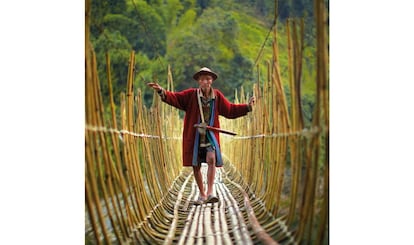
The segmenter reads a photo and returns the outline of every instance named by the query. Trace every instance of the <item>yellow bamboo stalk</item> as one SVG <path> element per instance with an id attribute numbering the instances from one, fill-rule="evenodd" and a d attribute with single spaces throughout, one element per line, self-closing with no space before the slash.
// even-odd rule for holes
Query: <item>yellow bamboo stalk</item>
<path id="1" fill-rule="evenodd" d="M 297 124 L 296 113 L 295 113 L 297 105 L 296 97 L 295 80 L 294 62 L 295 57 L 292 38 L 291 39 L 290 22 L 291 22 L 288 18 L 286 21 L 286 30 L 288 41 L 288 67 L 289 81 L 291 96 L 291 111 L 290 116 L 292 124 L 292 129 L 293 131 L 297 130 Z M 292 32 L 295 33 L 295 31 Z"/>
<path id="2" fill-rule="evenodd" d="M 99 194 L 99 186 L 96 180 L 96 173 L 99 179 L 100 173 L 101 175 L 100 169 L 96 170 L 94 164 L 98 158 L 98 156 L 93 157 L 94 153 L 98 152 L 93 150 L 93 149 L 96 144 L 96 133 L 89 133 L 85 139 L 85 143 L 88 147 L 86 153 L 86 164 L 88 171 L 87 171 L 90 181 L 91 190 L 93 199 L 95 203 L 100 203 Z M 90 80 L 86 80 L 86 89 L 87 97 L 86 101 L 90 108 L 94 108 L 96 112 L 99 111 L 98 104 L 96 103 L 97 93 L 94 85 L 96 84 L 96 73 L 94 72 L 96 67 L 96 61 L 93 52 L 87 49 L 86 51 L 88 54 L 86 62 L 88 64 L 87 68 L 91 69 L 87 76 Z M 105 223 L 105 219 L 100 205 L 97 205 L 97 211 L 102 232 L 105 240 L 110 241 L 109 235 Z M 95 113 L 91 113 L 91 114 L 87 116 L 87 122 L 96 123 Z M 91 112 L 90 110 L 87 112 Z"/>
<path id="3" fill-rule="evenodd" d="M 140 201 L 144 197 L 142 194 L 142 189 L 139 180 L 140 180 L 139 175 L 139 171 L 137 168 L 137 162 L 135 154 L 136 154 L 134 142 L 135 140 L 134 136 L 130 135 L 124 135 L 124 139 L 125 143 L 124 148 L 124 156 L 126 168 L 128 176 L 127 182 L 128 184 L 129 193 L 128 193 L 131 203 L 136 215 L 136 222 L 138 223 L 142 221 L 145 216 L 145 212 Z M 130 121 L 128 118 L 126 121 Z"/>
<path id="4" fill-rule="evenodd" d="M 142 170 L 145 176 L 145 179 L 148 186 L 152 186 L 149 191 L 151 191 L 153 195 L 147 197 L 150 199 L 148 201 L 151 206 L 155 205 L 156 203 L 161 197 L 157 183 L 155 178 L 155 171 L 154 166 L 153 168 L 154 163 L 151 150 L 151 144 L 150 139 L 144 138 L 140 140 L 139 151 L 142 151 L 141 156 L 142 154 L 144 164 L 142 164 Z M 142 130 L 145 128 L 145 122 L 143 122 L 144 112 L 140 111 L 137 116 L 137 124 L 136 131 L 142 133 L 148 133 Z M 141 104 L 140 93 L 138 92 L 137 100 L 136 102 L 139 107 Z"/>
<path id="5" fill-rule="evenodd" d="M 131 176 L 131 183 L 133 191 L 132 196 L 134 202 L 138 211 L 139 216 L 139 222 L 144 220 L 146 215 L 147 205 L 145 197 L 144 188 L 142 182 L 143 178 L 141 172 L 139 159 L 137 155 L 137 148 L 136 144 L 139 139 L 131 135 L 127 135 L 126 139 L 127 141 L 126 148 L 128 155 L 128 161 L 129 169 Z M 127 107 L 127 119 L 128 125 L 127 130 L 133 132 L 134 127 L 133 122 L 133 109 L 134 111 L 132 84 L 126 94 L 131 94 L 127 98 L 126 109 Z M 131 85 L 131 76 L 128 81 Z"/>
<path id="6" fill-rule="evenodd" d="M 130 227 L 133 227 L 134 224 L 138 223 L 138 219 L 133 204 L 132 204 L 128 193 L 130 184 L 129 186 L 128 182 L 129 178 L 126 165 L 124 152 L 125 150 L 124 144 L 124 139 L 121 140 L 121 145 L 118 151 L 117 150 L 117 155 L 119 155 L 120 162 L 116 165 L 119 173 L 120 181 L 120 187 L 123 200 L 126 212 L 128 225 L 128 235 L 131 231 Z M 121 92 L 121 114 L 124 115 L 125 102 L 125 95 Z M 124 125 L 124 116 L 122 116 L 121 119 L 122 125 Z M 122 138 L 121 134 L 119 137 Z"/>
<path id="7" fill-rule="evenodd" d="M 314 216 L 316 196 L 316 184 L 318 180 L 318 162 L 320 149 L 319 144 L 320 139 L 319 138 L 319 134 L 314 137 L 313 155 L 311 171 L 312 172 L 311 177 L 312 177 L 310 182 L 309 189 L 310 189 L 308 193 L 309 194 L 308 201 L 309 214 L 307 220 L 308 218 L 308 224 L 307 222 L 308 230 L 306 240 L 310 242 L 312 233 L 311 231 L 313 228 L 313 224 L 315 216 Z"/>
<path id="8" fill-rule="evenodd" d="M 321 90 L 321 101 L 324 118 L 323 123 L 325 130 L 325 144 L 324 167 L 325 170 L 324 175 L 324 190 L 322 206 L 322 212 L 320 216 L 320 223 L 316 240 L 318 243 L 322 243 L 326 232 L 327 217 L 327 213 L 329 198 L 329 96 L 328 89 L 329 85 L 328 70 L 328 56 L 327 33 L 327 27 L 326 22 L 327 20 L 324 1 L 319 0 L 315 0 L 316 25 L 317 27 L 317 49 L 318 57 L 317 55 L 318 72 L 317 76 L 321 84 L 320 88 Z"/>
<path id="9" fill-rule="evenodd" d="M 115 197 L 117 202 L 121 229 L 125 237 L 127 233 L 128 235 L 126 220 L 127 218 L 122 211 L 121 198 L 115 193 L 125 193 L 126 189 L 124 189 L 124 185 L 125 181 L 121 168 L 121 160 L 119 152 L 118 136 L 114 131 L 111 135 L 111 141 L 113 150 L 113 154 L 115 158 L 115 162 L 111 166 L 114 177 L 118 184 L 114 186 Z M 108 83 L 109 99 L 111 107 L 112 128 L 118 128 L 117 124 L 115 106 L 113 95 L 111 74 L 110 57 L 108 52 L 106 52 L 107 81 Z M 126 200 L 126 196 L 124 194 L 123 199 Z"/>
<path id="10" fill-rule="evenodd" d="M 95 151 L 96 157 L 95 155 L 98 177 L 100 185 L 99 188 L 102 193 L 103 200 L 105 204 L 109 219 L 111 223 L 116 236 L 118 240 L 122 241 L 118 227 L 115 222 L 120 218 L 115 218 L 113 214 L 113 210 L 109 203 L 111 200 L 112 205 L 115 206 L 114 197 L 114 192 L 112 186 L 112 177 L 113 175 L 110 167 L 109 158 L 109 154 L 107 150 L 106 143 L 106 138 L 104 132 L 100 132 L 92 135 L 96 146 L 100 144 L 102 148 L 100 152 Z M 103 110 L 102 99 L 100 93 L 100 88 L 98 78 L 95 74 L 93 81 L 94 83 L 94 95 L 95 100 L 94 102 L 97 113 L 92 114 L 92 124 L 99 126 L 105 126 L 102 119 L 104 114 Z M 94 70 L 96 70 L 96 58 L 94 54 L 93 56 Z M 109 197 L 107 187 L 109 189 L 110 195 Z M 107 182 L 108 184 L 104 183 Z"/>
<path id="11" fill-rule="evenodd" d="M 318 244 L 322 244 L 327 230 L 328 215 L 329 203 L 329 168 L 328 161 L 329 157 L 328 155 L 329 149 L 328 144 L 329 146 L 329 136 L 326 136 L 327 140 L 326 139 L 325 145 L 328 147 L 324 150 L 326 151 L 325 160 L 325 166 L 323 184 L 324 184 L 323 193 L 323 199 L 321 208 L 320 221 L 318 229 L 317 236 L 315 240 Z"/>
<path id="12" fill-rule="evenodd" d="M 264 137 L 260 139 L 260 145 L 258 153 L 259 154 L 258 161 L 258 167 L 256 171 L 253 172 L 256 173 L 257 184 L 257 188 L 259 190 L 255 193 L 260 193 L 263 191 L 264 193 L 265 185 L 263 176 L 265 164 L 265 143 L 266 139 Z M 269 103 L 268 104 L 269 92 L 269 81 L 265 81 L 264 84 L 263 89 L 263 93 L 264 95 L 261 101 L 262 103 L 261 109 L 262 117 L 264 121 L 261 125 L 261 129 L 260 130 L 261 134 L 265 134 L 269 132 L 269 126 L 270 122 L 269 115 L 267 110 Z"/>
<path id="13" fill-rule="evenodd" d="M 98 184 L 96 181 L 96 177 L 95 176 L 96 170 L 93 165 L 94 160 L 88 150 L 86 153 L 86 165 L 87 169 L 86 173 L 88 173 L 87 178 L 90 182 L 90 186 L 91 186 L 90 190 L 95 206 L 98 216 L 98 221 L 100 225 L 100 229 L 103 235 L 105 241 L 110 241 L 109 235 L 106 226 L 102 208 L 101 208 L 99 195 Z M 87 139 L 85 144 L 89 145 Z"/>
<path id="14" fill-rule="evenodd" d="M 159 147 L 160 157 L 159 166 L 161 167 L 159 173 L 162 174 L 162 175 L 159 181 L 160 181 L 163 186 L 167 186 L 165 180 L 168 180 L 169 176 L 168 175 L 166 164 L 167 166 L 167 160 L 164 153 L 165 152 L 164 143 L 162 139 L 163 134 L 162 134 L 160 125 L 162 124 L 161 119 L 159 107 L 156 107 L 155 113 L 155 117 L 156 121 L 155 120 L 154 126 L 156 127 L 156 131 L 155 131 L 159 137 L 157 140 L 157 146 Z"/>
<path id="15" fill-rule="evenodd" d="M 137 141 L 142 140 L 131 137 L 127 137 L 130 141 L 130 155 L 131 171 L 133 175 L 133 180 L 135 192 L 135 200 L 138 202 L 141 198 L 142 202 L 137 206 L 140 214 L 140 221 L 144 220 L 146 215 L 151 209 L 150 205 L 148 201 L 148 196 L 144 186 L 140 160 L 138 154 Z M 127 89 L 127 117 L 128 125 L 127 130 L 134 132 L 135 129 L 134 124 L 134 93 L 133 86 L 134 78 L 133 76 L 135 68 L 135 52 L 131 51 L 128 74 Z"/>
<path id="16" fill-rule="evenodd" d="M 293 27 L 292 35 L 290 32 L 290 22 L 287 23 L 288 37 L 288 44 L 291 48 L 289 53 L 290 65 L 292 69 L 290 81 L 291 88 L 292 114 L 292 131 L 299 131 L 303 129 L 303 116 L 301 104 L 301 86 L 302 62 L 304 33 L 303 32 L 303 18 L 301 21 L 301 41 L 298 40 L 296 21 L 292 19 L 291 24 Z M 295 214 L 296 214 L 296 203 L 300 177 L 301 156 L 300 152 L 301 146 L 299 136 L 291 137 L 290 145 L 291 155 L 291 168 L 292 174 L 291 189 L 289 213 L 287 220 L 288 225 L 292 222 Z"/>
<path id="17" fill-rule="evenodd" d="M 288 41 L 289 80 L 291 95 L 291 113 L 292 131 L 297 131 L 299 127 L 297 113 L 296 113 L 298 105 L 301 101 L 297 101 L 297 97 L 296 82 L 296 68 L 295 64 L 297 59 L 296 44 L 296 38 L 295 37 L 296 31 L 294 27 L 292 33 L 290 27 L 292 23 L 294 26 L 294 22 L 287 18 L 286 25 L 286 29 Z M 297 185 L 297 164 L 298 166 L 296 151 L 296 143 L 297 141 L 295 137 L 291 137 L 290 144 L 290 150 L 292 175 L 293 179 L 291 186 L 291 194 L 289 212 L 287 220 L 288 224 L 291 222 L 295 213 L 295 206 L 296 198 L 295 193 Z"/>
<path id="18" fill-rule="evenodd" d="M 130 210 L 131 226 L 137 224 L 141 220 L 139 217 L 140 212 L 138 211 L 137 204 L 133 198 L 135 196 L 134 179 L 131 168 L 129 152 L 128 148 L 130 143 L 129 136 L 128 134 L 122 134 L 123 142 L 121 149 L 121 154 L 123 161 L 123 165 L 125 169 L 126 178 L 126 182 L 127 194 L 127 199 L 131 206 L 131 208 L 126 210 Z M 121 93 L 121 116 L 122 128 L 126 130 L 126 123 L 127 121 L 126 116 L 125 93 Z"/>
<path id="19" fill-rule="evenodd" d="M 95 215 L 94 211 L 93 203 L 91 195 L 89 180 L 86 177 L 85 179 L 85 199 L 87 211 L 88 216 L 93 229 L 93 234 L 97 245 L 98 244 L 102 244 L 98 232 L 99 228 L 97 224 L 98 224 L 97 218 Z"/>
<path id="20" fill-rule="evenodd" d="M 296 52 L 295 57 L 296 55 L 295 70 L 295 79 L 296 95 L 298 103 L 297 104 L 297 109 L 296 109 L 298 120 L 298 127 L 303 130 L 304 124 L 303 110 L 301 100 L 302 94 L 301 89 L 302 71 L 302 67 L 304 47 L 304 36 L 305 38 L 304 29 L 304 20 L 302 17 L 300 20 L 300 35 L 301 36 L 297 37 L 297 29 L 296 21 L 292 22 L 294 23 L 294 41 L 295 45 L 294 45 Z"/>

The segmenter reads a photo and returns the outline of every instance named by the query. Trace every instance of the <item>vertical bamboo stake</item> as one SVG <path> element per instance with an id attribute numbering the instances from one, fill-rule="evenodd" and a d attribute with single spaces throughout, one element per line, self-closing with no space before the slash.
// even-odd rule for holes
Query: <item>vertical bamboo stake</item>
<path id="1" fill-rule="evenodd" d="M 87 150 L 86 153 L 86 165 L 87 169 L 86 174 L 88 174 L 86 177 L 90 182 L 91 189 L 90 189 L 93 200 L 95 203 L 96 210 L 98 215 L 98 220 L 101 226 L 101 230 L 103 234 L 105 241 L 110 241 L 109 236 L 105 223 L 105 219 L 103 215 L 103 211 L 100 205 L 100 202 L 98 194 L 99 190 L 98 189 L 98 185 L 95 178 L 96 170 L 93 165 L 94 161 L 93 156 L 92 158 L 93 154 L 89 154 L 89 150 Z M 91 146 L 91 148 L 87 148 L 90 149 L 92 148 L 91 143 L 92 145 L 93 140 L 89 141 L 91 144 L 88 143 L 88 138 L 85 138 L 85 142 L 87 146 Z M 92 137 L 91 134 L 95 134 L 96 133 L 91 133 L 87 135 L 91 137 Z M 94 93 L 88 89 L 88 92 Z M 87 83 L 88 86 L 91 83 Z"/>
<path id="2" fill-rule="evenodd" d="M 290 28 L 292 22 L 293 26 L 295 22 L 288 19 L 286 22 L 286 26 L 288 42 L 289 79 L 291 95 L 291 114 L 290 114 L 292 121 L 292 131 L 297 131 L 299 127 L 298 126 L 298 120 L 296 112 L 297 104 L 301 102 L 297 100 L 296 85 L 295 80 L 296 82 L 296 62 L 297 58 L 295 34 L 296 30 L 293 28 L 292 34 Z M 293 180 L 291 186 L 291 203 L 289 208 L 289 212 L 287 220 L 289 224 L 292 221 L 295 210 L 295 204 L 296 200 L 295 196 L 296 180 L 297 167 L 296 148 L 296 137 L 292 136 L 290 141 L 290 145 L 291 167 Z M 294 40 L 292 42 L 292 35 Z"/>
<path id="3" fill-rule="evenodd" d="M 116 168 L 116 166 L 121 166 L 121 161 L 119 153 L 119 146 L 117 136 L 118 136 L 115 132 L 111 134 L 111 138 L 113 150 L 115 158 L 115 164 L 110 166 L 114 169 L 113 170 L 114 176 L 118 183 L 119 188 L 115 188 L 115 193 L 121 193 L 123 192 L 122 188 L 123 186 L 122 182 L 124 182 L 122 172 L 120 168 Z M 108 52 L 106 52 L 107 77 L 109 95 L 109 99 L 111 107 L 112 128 L 118 129 L 116 118 L 115 103 L 114 103 L 112 87 L 111 72 L 110 61 L 110 57 Z M 121 230 L 124 235 L 128 234 L 125 222 L 126 217 L 122 214 L 124 214 L 121 209 L 122 205 L 121 206 L 121 201 L 119 195 L 115 194 L 115 195 L 119 209 L 119 219 L 123 222 L 120 222 Z M 125 195 L 123 200 L 126 200 Z"/>
<path id="4" fill-rule="evenodd" d="M 138 202 L 136 205 L 139 215 L 139 221 L 144 220 L 148 208 L 145 201 L 144 189 L 141 181 L 142 179 L 139 160 L 136 154 L 137 153 L 136 146 L 136 139 L 131 135 L 127 135 L 126 138 L 127 143 L 126 148 L 128 155 L 130 170 L 131 178 L 133 185 L 133 190 L 132 197 L 134 197 L 137 203 L 140 199 L 144 199 L 143 205 L 138 205 Z M 134 125 L 133 121 L 134 115 L 134 95 L 133 88 L 135 60 L 135 52 L 131 51 L 129 62 L 127 86 L 126 116 L 127 126 L 127 131 L 134 132 Z"/>
<path id="5" fill-rule="evenodd" d="M 156 107 L 155 115 L 156 121 L 155 123 L 157 135 L 159 136 L 157 146 L 159 146 L 160 152 L 160 163 L 158 164 L 162 164 L 162 170 L 159 172 L 164 174 L 163 175 L 160 181 L 165 185 L 165 180 L 168 179 L 166 168 L 166 159 L 164 154 L 165 150 L 164 143 L 162 139 L 162 134 L 160 124 L 161 126 L 161 120 L 159 112 L 159 107 Z"/>
<path id="6" fill-rule="evenodd" d="M 99 132 L 99 138 L 95 135 L 95 141 L 97 146 L 100 143 L 102 150 L 101 152 L 102 156 L 97 156 L 98 177 L 100 182 L 102 192 L 105 205 L 107 210 L 108 216 L 111 222 L 113 229 L 118 240 L 122 241 L 120 234 L 116 225 L 115 220 L 119 220 L 119 218 L 114 218 L 113 211 L 109 203 L 110 200 L 114 208 L 115 207 L 113 186 L 112 179 L 113 174 L 112 173 L 109 161 L 110 161 L 107 146 L 106 136 L 103 132 Z M 95 96 L 95 102 L 97 109 L 97 113 L 93 114 L 94 116 L 94 120 L 92 124 L 100 126 L 105 127 L 103 120 L 104 115 L 103 104 L 100 91 L 99 81 L 96 75 L 94 80 Z M 93 53 L 93 58 L 95 66 L 93 71 L 97 71 L 96 62 L 96 58 Z M 108 196 L 108 192 L 107 187 L 109 190 L 110 196 Z"/>
<path id="7" fill-rule="evenodd" d="M 140 221 L 139 217 L 139 213 L 136 202 L 135 203 L 133 198 L 135 190 L 133 181 L 134 180 L 130 164 L 131 161 L 129 155 L 129 150 L 128 150 L 130 142 L 128 134 L 123 134 L 122 136 L 124 143 L 122 144 L 121 155 L 123 158 L 124 169 L 126 176 L 127 199 L 131 206 L 131 208 L 126 211 L 131 210 L 130 214 L 131 222 L 130 226 L 134 225 Z M 121 93 L 121 115 L 122 129 L 126 129 L 127 125 L 126 112 L 125 93 Z"/>
<path id="8" fill-rule="evenodd" d="M 103 215 L 103 212 L 100 206 L 99 193 L 99 187 L 96 181 L 96 174 L 99 176 L 101 173 L 94 168 L 94 163 L 97 161 L 94 161 L 92 152 L 95 145 L 93 144 L 96 133 L 87 133 L 85 140 L 86 145 L 88 146 L 86 150 L 86 167 L 88 171 L 86 171 L 87 177 L 90 181 L 91 188 L 86 190 L 91 192 L 91 195 L 96 205 L 97 210 L 98 218 L 105 241 L 110 241 L 109 236 L 105 223 L 105 219 Z M 86 74 L 86 105 L 88 109 L 85 111 L 89 113 L 86 117 L 87 121 L 86 123 L 93 123 L 97 120 L 94 117 L 96 111 L 99 111 L 99 106 L 96 102 L 96 92 L 94 84 L 97 79 L 95 71 L 96 65 L 96 61 L 92 50 L 89 42 L 88 41 L 86 51 L 86 65 L 87 69 Z M 98 238 L 98 242 L 100 242 L 97 234 L 94 235 Z M 89 206 L 91 210 L 93 209 Z M 91 214 L 93 215 L 93 210 Z M 89 28 L 88 26 L 85 28 Z"/>
<path id="9" fill-rule="evenodd" d="M 292 119 L 292 125 L 293 131 L 301 131 L 304 125 L 303 120 L 303 116 L 301 104 L 301 85 L 300 87 L 302 65 L 303 43 L 304 36 L 303 29 L 303 18 L 301 24 L 301 43 L 298 40 L 295 20 L 291 21 L 293 28 L 292 34 L 290 32 L 290 24 L 287 25 L 288 35 L 289 40 L 287 45 L 292 46 L 289 53 L 290 65 L 291 67 L 292 65 L 291 80 Z M 296 200 L 298 189 L 298 184 L 300 176 L 300 169 L 301 157 L 300 150 L 301 148 L 299 136 L 295 136 L 291 138 L 291 158 L 292 180 L 291 184 L 290 209 L 287 221 L 289 224 L 293 221 L 293 217 L 295 213 Z"/>
<path id="10" fill-rule="evenodd" d="M 121 192 L 124 202 L 127 218 L 128 226 L 130 227 L 134 226 L 134 224 L 138 223 L 138 220 L 136 211 L 135 206 L 130 197 L 129 193 L 131 193 L 129 179 L 130 179 L 125 154 L 125 135 L 120 135 L 121 141 L 121 146 L 118 151 L 119 153 L 121 162 L 118 165 L 118 171 L 120 174 L 120 178 Z M 125 116 L 125 93 L 120 93 L 121 100 L 121 104 L 120 108 L 121 116 L 121 127 L 124 128 L 126 127 Z M 131 232 L 129 230 L 128 234 Z"/>
<path id="11" fill-rule="evenodd" d="M 292 124 L 292 130 L 294 131 L 297 129 L 296 124 L 296 115 L 295 111 L 296 107 L 296 102 L 297 104 L 296 98 L 295 81 L 294 83 L 295 78 L 294 73 L 295 73 L 294 68 L 294 49 L 291 47 L 293 46 L 292 41 L 290 27 L 290 21 L 288 18 L 286 21 L 286 29 L 288 41 L 288 66 L 289 80 L 291 96 L 291 111 L 290 116 Z"/>
<path id="12" fill-rule="evenodd" d="M 318 243 L 322 243 L 325 235 L 327 220 L 327 213 L 329 198 L 329 102 L 328 91 L 329 81 L 327 77 L 328 75 L 328 52 L 326 24 L 326 14 L 324 1 L 319 0 L 315 0 L 315 8 L 316 18 L 318 51 L 317 61 L 318 67 L 318 72 L 317 76 L 320 80 L 321 86 L 321 97 L 324 116 L 325 138 L 325 145 L 324 166 L 325 170 L 324 175 L 324 188 L 322 208 L 322 212 L 320 216 L 320 222 L 317 236 L 316 240 Z"/>
<path id="13" fill-rule="evenodd" d="M 96 243 L 98 244 L 102 244 L 101 239 L 100 241 L 99 232 L 98 234 L 99 229 L 98 225 L 97 225 L 99 221 L 96 219 L 98 219 L 95 215 L 94 205 L 93 204 L 90 184 L 90 180 L 89 178 L 85 178 L 85 196 L 86 206 L 88 211 L 88 215 L 93 228 L 93 234 L 95 238 Z M 86 169 L 85 172 L 86 174 Z"/>
<path id="14" fill-rule="evenodd" d="M 296 94 L 298 103 L 297 104 L 297 108 L 298 126 L 299 126 L 301 130 L 304 126 L 303 110 L 301 100 L 302 95 L 301 91 L 302 69 L 303 54 L 304 48 L 304 21 L 303 17 L 300 21 L 300 41 L 299 41 L 297 36 L 296 35 L 296 24 L 294 30 L 294 34 L 295 46 L 297 50 L 296 61 L 295 66 L 296 64 L 295 85 L 295 86 L 297 90 Z"/>
<path id="15" fill-rule="evenodd" d="M 322 244 L 327 230 L 328 208 L 329 210 L 329 166 L 327 163 L 328 156 L 325 156 L 325 160 L 324 181 L 324 189 L 322 205 L 321 207 L 320 222 L 317 233 L 317 236 L 315 240 L 318 244 Z M 324 150 L 326 150 L 327 153 L 329 150 L 329 148 L 328 148 Z"/>

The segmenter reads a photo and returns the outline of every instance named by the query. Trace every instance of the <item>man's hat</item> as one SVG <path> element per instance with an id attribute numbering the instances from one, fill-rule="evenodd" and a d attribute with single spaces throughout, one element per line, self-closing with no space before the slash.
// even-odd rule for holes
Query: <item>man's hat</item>
<path id="1" fill-rule="evenodd" d="M 196 80 L 198 80 L 199 76 L 202 75 L 206 74 L 207 75 L 211 75 L 213 77 L 213 81 L 217 79 L 218 77 L 219 76 L 208 68 L 206 67 L 202 67 L 204 68 L 201 68 L 198 72 L 193 75 L 193 78 Z"/>

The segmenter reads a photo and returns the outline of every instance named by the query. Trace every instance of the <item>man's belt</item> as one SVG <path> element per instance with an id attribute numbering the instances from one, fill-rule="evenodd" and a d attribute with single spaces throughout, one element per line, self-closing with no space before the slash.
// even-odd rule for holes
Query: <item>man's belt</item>
<path id="1" fill-rule="evenodd" d="M 205 147 L 211 146 L 211 144 L 209 143 L 200 143 L 200 145 L 199 146 L 204 148 Z"/>

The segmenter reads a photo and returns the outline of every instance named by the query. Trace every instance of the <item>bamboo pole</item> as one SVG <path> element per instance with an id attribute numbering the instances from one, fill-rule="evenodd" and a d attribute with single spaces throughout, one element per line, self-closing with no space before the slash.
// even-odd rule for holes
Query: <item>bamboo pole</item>
<path id="1" fill-rule="evenodd" d="M 89 181 L 87 185 L 91 187 L 86 190 L 91 192 L 90 196 L 91 196 L 95 203 L 100 203 L 99 196 L 98 184 L 96 181 L 96 172 L 99 176 L 100 172 L 95 169 L 94 161 L 93 157 L 94 153 L 93 149 L 96 144 L 96 133 L 86 133 L 85 143 L 87 147 L 85 156 L 86 164 L 86 173 Z M 86 50 L 86 65 L 88 70 L 86 78 L 90 80 L 85 81 L 86 88 L 85 92 L 86 92 L 87 97 L 85 101 L 88 106 L 89 110 L 87 112 L 99 111 L 98 105 L 96 103 L 96 91 L 94 88 L 94 83 L 96 80 L 96 73 L 93 72 L 96 67 L 93 53 L 90 48 L 89 42 Z M 105 220 L 102 209 L 99 204 L 96 209 L 98 216 L 98 221 L 100 225 L 101 231 L 105 240 L 110 241 L 109 235 L 105 224 Z M 86 118 L 87 122 L 95 123 L 96 119 L 94 117 L 95 113 L 90 113 Z M 99 239 L 98 233 L 94 236 Z"/>
<path id="2" fill-rule="evenodd" d="M 102 244 L 101 241 L 99 234 L 100 229 L 98 225 L 100 221 L 100 217 L 96 217 L 95 215 L 95 211 L 93 201 L 92 189 L 91 185 L 91 178 L 87 177 L 85 179 L 85 194 L 86 206 L 88 210 L 88 215 L 90 218 L 92 225 L 96 242 L 98 244 Z M 90 158 L 89 152 L 87 150 L 86 153 L 86 157 Z M 84 173 L 88 174 L 88 172 L 86 168 Z M 88 147 L 87 140 L 85 138 L 86 144 Z M 98 216 L 100 215 L 98 212 Z"/>
<path id="3" fill-rule="evenodd" d="M 114 186 L 115 188 L 114 193 L 125 193 L 124 185 L 125 181 L 123 177 L 122 170 L 115 166 L 121 166 L 121 160 L 119 152 L 119 145 L 118 138 L 116 133 L 111 133 L 111 140 L 113 151 L 113 155 L 115 158 L 115 162 L 111 166 L 114 176 L 114 177 L 118 184 Z M 116 115 L 115 105 L 113 95 L 111 74 L 110 57 L 108 52 L 106 52 L 107 81 L 108 83 L 109 99 L 111 107 L 112 128 L 118 128 L 117 124 Z M 127 218 L 125 214 L 122 210 L 121 198 L 120 195 L 114 194 L 115 195 L 118 207 L 118 215 L 119 220 L 121 220 L 120 224 L 122 232 L 125 237 L 127 233 L 128 235 L 127 226 L 125 221 Z M 126 199 L 124 194 L 123 198 Z"/>
<path id="4" fill-rule="evenodd" d="M 113 210 L 110 205 L 110 201 L 114 207 L 115 206 L 114 197 L 112 178 L 113 174 L 112 173 L 109 161 L 109 155 L 107 145 L 106 137 L 103 132 L 99 132 L 98 135 L 94 134 L 95 145 L 101 145 L 102 149 L 100 152 L 100 156 L 98 155 L 98 151 L 95 151 L 97 161 L 96 162 L 99 182 L 108 215 L 110 221 L 116 236 L 118 240 L 122 241 L 124 239 L 121 238 L 119 228 L 116 224 L 116 220 L 119 220 L 119 218 L 114 217 Z M 95 75 L 94 83 L 95 93 L 95 103 L 98 113 L 93 114 L 93 119 L 92 124 L 104 127 L 103 116 L 104 115 L 102 99 L 101 97 L 98 77 Z M 96 58 L 93 54 L 93 58 L 95 66 L 94 70 L 96 70 Z"/>

